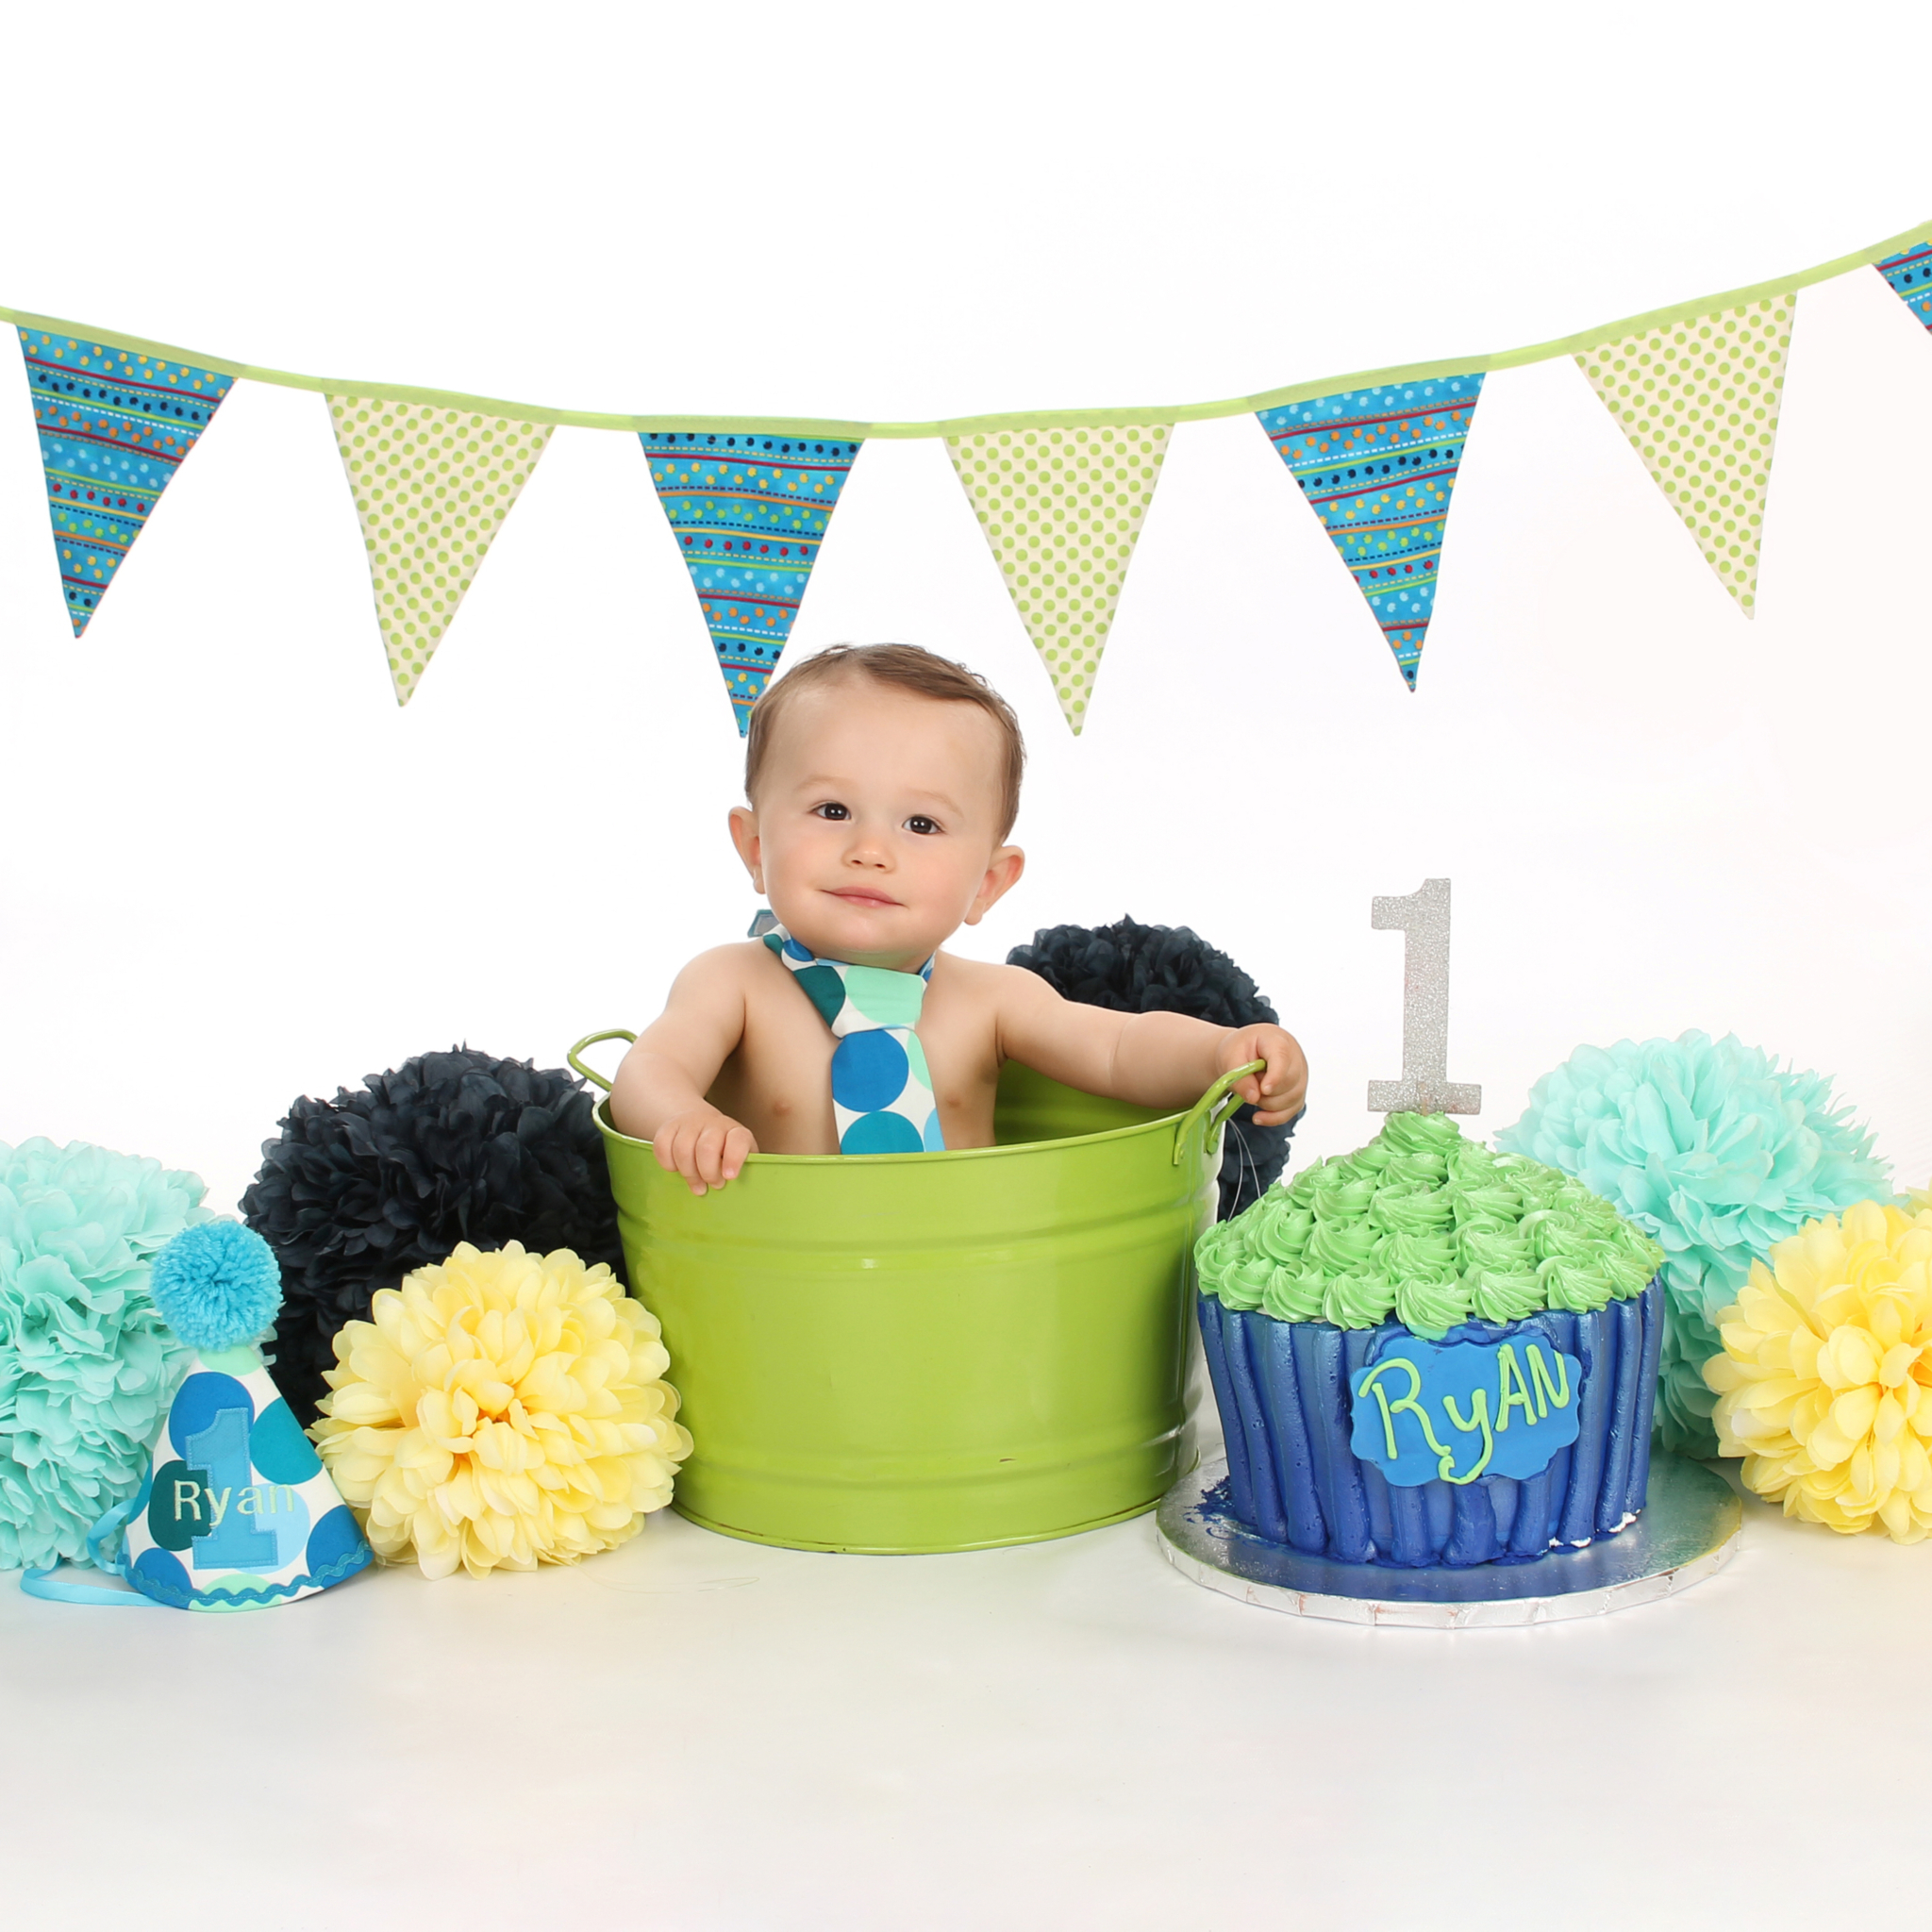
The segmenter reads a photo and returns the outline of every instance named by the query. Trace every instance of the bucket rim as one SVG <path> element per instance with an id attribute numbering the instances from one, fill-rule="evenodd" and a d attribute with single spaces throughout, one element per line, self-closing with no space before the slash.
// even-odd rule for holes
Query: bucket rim
<path id="1" fill-rule="evenodd" d="M 746 1165 L 819 1166 L 849 1172 L 860 1167 L 916 1163 L 927 1171 L 938 1161 L 963 1161 L 1024 1155 L 1041 1150 L 1097 1144 L 1164 1131 L 1172 1134 L 1193 1109 L 1181 1109 L 1128 1126 L 1047 1140 L 1014 1141 L 983 1147 L 865 1155 L 792 1155 L 754 1153 L 746 1157 Z M 608 1095 L 596 1103 L 593 1118 L 605 1137 L 623 1145 L 648 1150 L 652 1142 L 624 1134 L 610 1123 Z"/>

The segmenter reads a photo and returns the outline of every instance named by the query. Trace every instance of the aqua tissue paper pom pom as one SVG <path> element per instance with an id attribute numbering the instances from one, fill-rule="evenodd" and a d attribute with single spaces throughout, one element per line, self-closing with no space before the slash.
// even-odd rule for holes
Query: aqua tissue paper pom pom
<path id="1" fill-rule="evenodd" d="M 1804 1222 L 1890 1191 L 1888 1165 L 1873 1157 L 1871 1134 L 1850 1121 L 1849 1107 L 1833 1108 L 1829 1078 L 1783 1069 L 1763 1050 L 1690 1030 L 1674 1041 L 1622 1041 L 1607 1049 L 1585 1046 L 1535 1084 L 1525 1116 L 1495 1137 L 1498 1144 L 1576 1176 L 1655 1239 L 1665 1251 L 1666 1319 L 1657 1407 L 1657 1428 L 1666 1448 L 1708 1458 L 1720 1453 L 1703 1365 L 1724 1350 L 1715 1317 L 1737 1298 L 1755 1260 L 1795 1233 Z"/>
<path id="2" fill-rule="evenodd" d="M 274 1322 L 281 1301 L 280 1272 L 273 1252 L 259 1234 L 232 1221 L 211 1221 L 176 1235 L 154 1260 L 149 1291 L 158 1309 L 177 1337 L 201 1355 L 213 1354 L 258 1339 Z"/>
<path id="3" fill-rule="evenodd" d="M 187 1350 L 165 1326 L 148 1292 L 151 1258 L 177 1233 L 207 1217 L 199 1177 L 77 1141 L 63 1148 L 38 1138 L 14 1148 L 0 1142 L 0 1570 L 82 1557 L 86 1532 L 102 1514 L 134 1491 Z"/>

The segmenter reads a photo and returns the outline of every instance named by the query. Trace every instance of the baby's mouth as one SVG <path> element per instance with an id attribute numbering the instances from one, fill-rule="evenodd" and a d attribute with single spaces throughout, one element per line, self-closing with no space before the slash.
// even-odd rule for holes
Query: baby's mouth
<path id="1" fill-rule="evenodd" d="M 834 891 L 830 894 L 852 906 L 884 908 L 896 908 L 900 903 L 886 896 L 870 891 L 846 889 Z"/>

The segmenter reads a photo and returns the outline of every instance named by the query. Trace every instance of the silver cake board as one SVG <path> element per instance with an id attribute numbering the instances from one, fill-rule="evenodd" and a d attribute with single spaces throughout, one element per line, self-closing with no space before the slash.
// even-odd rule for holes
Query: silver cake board
<path id="1" fill-rule="evenodd" d="M 1441 1629 L 1511 1627 L 1603 1615 L 1679 1593 L 1719 1572 L 1735 1555 L 1740 1536 L 1742 1504 L 1720 1476 L 1697 1463 L 1654 1451 L 1645 1508 L 1623 1530 L 1578 1550 L 1562 1550 L 1522 1563 L 1418 1569 L 1335 1561 L 1266 1541 L 1225 1510 L 1225 1457 L 1205 1463 L 1168 1492 L 1156 1512 L 1163 1553 L 1183 1575 L 1209 1590 L 1282 1613 L 1363 1624 Z"/>

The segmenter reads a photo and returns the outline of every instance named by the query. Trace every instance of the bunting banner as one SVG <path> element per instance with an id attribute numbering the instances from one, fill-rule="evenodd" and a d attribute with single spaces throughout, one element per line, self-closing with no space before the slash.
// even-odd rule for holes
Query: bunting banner
<path id="1" fill-rule="evenodd" d="M 774 670 L 790 636 L 824 537 L 861 441 L 797 438 L 778 432 L 728 433 L 641 431 L 640 435 L 658 498 L 678 542 L 708 627 L 741 737 L 748 729 L 749 712 Z"/>
<path id="2" fill-rule="evenodd" d="M 554 425 L 391 399 L 328 395 L 332 425 L 364 537 L 378 622 L 398 706 L 408 704 L 491 544 L 546 448 Z"/>
<path id="3" fill-rule="evenodd" d="M 1932 331 L 1932 242 L 1922 241 L 1906 250 L 1883 258 L 1874 266 L 1917 320 Z"/>
<path id="4" fill-rule="evenodd" d="M 1463 454 L 1485 385 L 1501 372 L 1573 358 L 1739 610 L 1755 614 L 1762 532 L 1798 291 L 1874 268 L 1926 331 L 1932 331 L 1932 225 L 1924 225 L 1798 272 L 1518 348 L 1309 381 L 1223 400 L 907 422 L 630 414 L 568 409 L 422 389 L 400 391 L 269 369 L 0 306 L 21 341 L 71 629 L 83 633 L 161 494 L 238 379 L 316 392 L 325 399 L 355 503 L 394 696 L 407 707 L 558 425 L 636 436 L 694 592 L 740 736 L 786 651 L 854 461 L 870 440 L 925 440 L 942 443 L 1068 726 L 1077 738 L 1086 727 L 1125 582 L 1176 425 L 1254 414 L 1359 590 L 1409 692 L 1417 692 Z"/>
<path id="5" fill-rule="evenodd" d="M 232 377 L 97 342 L 19 328 L 49 501 L 56 552 L 70 622 L 75 638 L 83 633 L 161 495 L 230 391 Z"/>
<path id="6" fill-rule="evenodd" d="M 1315 511 L 1368 604 L 1409 691 L 1414 691 L 1429 621 L 1455 480 L 1484 378 L 1478 372 L 1315 397 L 1257 413 L 1261 426 Z"/>
<path id="7" fill-rule="evenodd" d="M 1037 652 L 1048 671 L 1064 717 L 1075 736 L 1080 735 L 1127 570 L 1164 461 L 1172 422 L 949 436 L 946 448 Z"/>
<path id="8" fill-rule="evenodd" d="M 1721 582 L 1747 617 L 1754 615 L 1760 537 L 1795 305 L 1794 290 L 1746 306 L 1685 319 L 1578 352 L 1575 360 L 1701 549 Z"/>

